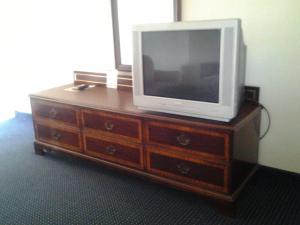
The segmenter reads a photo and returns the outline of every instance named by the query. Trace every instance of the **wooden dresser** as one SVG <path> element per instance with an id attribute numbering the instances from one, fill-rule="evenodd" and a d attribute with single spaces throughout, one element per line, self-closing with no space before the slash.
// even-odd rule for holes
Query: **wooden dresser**
<path id="1" fill-rule="evenodd" d="M 254 173 L 257 166 L 260 119 L 261 108 L 250 104 L 243 105 L 238 116 L 229 123 L 220 122 L 162 113 L 146 112 L 138 109 L 133 105 L 132 92 L 124 90 L 109 89 L 104 87 L 96 87 L 78 92 L 72 92 L 64 90 L 73 85 L 67 85 L 30 95 L 32 107 L 33 119 L 36 139 L 34 143 L 36 154 L 44 154 L 44 150 L 56 150 L 65 152 L 76 156 L 95 161 L 107 166 L 120 169 L 136 175 L 145 177 L 157 182 L 169 185 L 176 188 L 192 192 L 225 203 L 233 203 L 246 183 Z"/>

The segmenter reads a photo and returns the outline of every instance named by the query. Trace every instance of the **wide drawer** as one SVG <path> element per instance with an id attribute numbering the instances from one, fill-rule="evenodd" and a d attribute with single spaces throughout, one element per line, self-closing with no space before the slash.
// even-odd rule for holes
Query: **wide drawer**
<path id="1" fill-rule="evenodd" d="M 193 154 L 205 157 L 224 160 L 229 158 L 229 134 L 220 132 L 212 131 L 205 130 L 200 128 L 190 127 L 178 124 L 169 124 L 161 122 L 155 121 L 147 121 L 145 127 L 145 135 L 146 143 L 151 144 L 159 145 L 163 147 L 171 148 L 178 151 L 185 152 L 188 154 Z"/>
<path id="2" fill-rule="evenodd" d="M 128 166 L 143 169 L 143 155 L 142 146 L 138 144 L 134 143 L 128 143 L 118 140 L 113 139 L 106 137 L 106 138 L 95 136 L 91 134 L 85 134 L 84 137 L 85 153 L 91 156 L 100 158 L 109 161 L 114 162 Z"/>
<path id="3" fill-rule="evenodd" d="M 74 108 L 70 106 L 62 105 L 62 104 L 43 101 L 35 100 L 32 99 L 31 102 L 33 117 L 35 119 L 41 118 L 54 120 L 65 123 L 68 125 L 79 126 L 79 110 Z"/>
<path id="4" fill-rule="evenodd" d="M 64 127 L 65 128 L 56 127 L 52 127 L 52 126 L 35 123 L 35 132 L 37 140 L 41 141 L 71 150 L 79 152 L 81 152 L 81 139 L 79 131 L 72 129 Z"/>
<path id="5" fill-rule="evenodd" d="M 201 160 L 187 157 L 183 157 L 179 155 L 163 150 L 152 147 L 146 147 L 147 157 L 147 170 L 157 175 L 175 180 L 197 186 L 211 189 L 222 192 L 228 192 L 227 182 L 228 172 L 228 167 L 222 165 L 214 164 Z"/>
<path id="6" fill-rule="evenodd" d="M 83 123 L 83 127 L 88 129 L 92 129 L 98 132 L 103 135 L 117 138 L 121 138 L 132 141 L 137 142 L 141 142 L 142 138 L 141 137 L 141 120 L 133 117 L 120 115 L 118 114 L 99 111 L 87 110 L 83 110 L 82 113 Z"/>

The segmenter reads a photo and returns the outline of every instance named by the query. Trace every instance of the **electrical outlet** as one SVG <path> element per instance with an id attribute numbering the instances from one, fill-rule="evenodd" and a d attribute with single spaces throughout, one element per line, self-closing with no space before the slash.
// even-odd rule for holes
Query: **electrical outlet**
<path id="1" fill-rule="evenodd" d="M 259 98 L 260 88 L 255 86 L 245 86 L 245 91 L 244 95 L 245 97 L 245 101 L 254 103 L 258 104 L 259 102 Z"/>

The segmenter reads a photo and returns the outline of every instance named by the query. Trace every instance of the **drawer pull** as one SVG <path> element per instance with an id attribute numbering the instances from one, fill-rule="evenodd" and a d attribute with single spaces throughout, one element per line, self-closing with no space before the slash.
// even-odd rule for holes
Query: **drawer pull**
<path id="1" fill-rule="evenodd" d="M 49 112 L 49 117 L 53 119 L 55 119 L 57 116 L 58 112 L 53 108 L 51 108 L 51 110 Z"/>
<path id="2" fill-rule="evenodd" d="M 180 134 L 180 135 L 176 137 L 178 138 L 176 138 L 178 143 L 182 146 L 187 146 L 191 143 L 191 139 L 185 134 Z"/>
<path id="3" fill-rule="evenodd" d="M 115 154 L 117 150 L 116 149 L 115 147 L 111 146 L 107 146 L 106 149 L 105 149 L 108 154 L 113 155 Z"/>
<path id="4" fill-rule="evenodd" d="M 104 124 L 106 130 L 108 131 L 112 131 L 114 127 L 114 124 L 112 122 L 108 121 L 107 120 Z"/>
<path id="5" fill-rule="evenodd" d="M 186 165 L 182 163 L 178 163 L 180 164 L 176 164 L 178 165 L 176 166 L 179 172 L 184 175 L 188 174 L 190 170 L 190 168 Z"/>
<path id="6" fill-rule="evenodd" d="M 59 133 L 55 131 L 54 130 L 51 134 L 52 138 L 57 141 L 61 139 L 62 135 Z"/>

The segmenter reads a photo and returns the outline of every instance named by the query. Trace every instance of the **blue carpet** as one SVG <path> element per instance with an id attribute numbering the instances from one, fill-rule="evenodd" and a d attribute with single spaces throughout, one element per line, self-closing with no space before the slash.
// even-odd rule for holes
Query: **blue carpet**
<path id="1" fill-rule="evenodd" d="M 199 225 L 236 224 L 255 225 L 300 225 L 300 176 L 282 173 L 276 173 L 269 171 L 258 171 L 257 176 L 257 182 L 247 186 L 237 203 L 238 208 L 236 218 L 227 218 L 222 216 L 194 195 L 176 190 L 102 167 L 91 162 L 56 152 L 48 153 L 44 156 L 35 155 L 32 144 L 34 137 L 31 116 L 18 113 L 16 118 L 0 123 L 0 225 L 35 224 L 39 225 L 48 224 L 55 225 L 108 224 L 126 224 L 130 225 L 141 224 L 157 225 L 155 224 L 174 225 L 195 224 Z"/>

